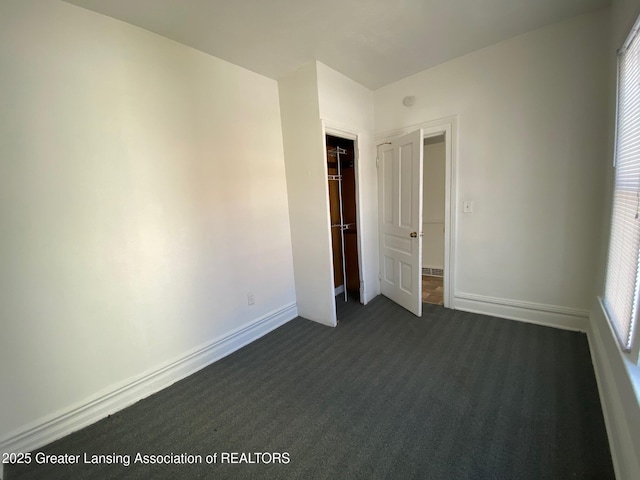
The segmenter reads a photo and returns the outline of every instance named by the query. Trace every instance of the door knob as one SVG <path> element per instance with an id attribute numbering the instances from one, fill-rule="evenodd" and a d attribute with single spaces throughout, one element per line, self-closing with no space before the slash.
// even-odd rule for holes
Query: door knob
<path id="1" fill-rule="evenodd" d="M 417 236 L 417 232 L 411 232 L 410 235 L 411 238 L 416 238 Z"/>

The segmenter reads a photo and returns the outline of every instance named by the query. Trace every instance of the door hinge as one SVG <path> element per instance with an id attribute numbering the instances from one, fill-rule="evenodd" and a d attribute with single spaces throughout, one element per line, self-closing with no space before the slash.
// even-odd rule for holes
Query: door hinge
<path id="1" fill-rule="evenodd" d="M 376 168 L 379 168 L 379 157 L 376 157 Z"/>

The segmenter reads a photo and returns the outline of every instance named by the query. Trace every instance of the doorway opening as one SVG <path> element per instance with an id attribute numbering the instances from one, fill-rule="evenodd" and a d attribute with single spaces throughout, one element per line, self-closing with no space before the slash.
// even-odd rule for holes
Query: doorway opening
<path id="1" fill-rule="evenodd" d="M 341 310 L 341 304 L 350 302 L 357 304 L 361 302 L 360 293 L 361 287 L 358 242 L 358 238 L 355 141 L 331 135 L 326 135 L 326 141 L 328 184 L 330 211 L 330 224 L 332 244 L 333 264 L 333 275 L 337 310 L 339 315 Z"/>
<path id="2" fill-rule="evenodd" d="M 455 291 L 456 185 L 456 160 L 457 116 L 453 116 L 390 132 L 378 136 L 378 199 L 379 277 L 381 294 L 418 316 L 422 316 L 423 304 L 422 272 L 438 279 L 442 274 L 442 288 L 437 293 L 442 295 L 442 305 L 446 308 L 454 308 Z M 444 182 L 442 182 L 442 160 L 438 162 L 439 175 L 429 174 L 430 164 L 425 168 L 425 143 L 428 163 L 431 149 L 444 150 Z M 431 201 L 424 212 L 425 172 L 428 176 L 426 189 L 439 192 L 437 202 Z M 438 261 L 432 259 L 430 246 L 443 243 L 444 260 L 440 253 Z M 423 260 L 423 245 L 427 243 L 425 259 Z M 442 191 L 444 191 L 444 214 L 442 210 Z M 430 207 L 439 203 L 439 207 L 430 212 Z M 430 186 L 433 179 L 436 189 Z M 426 231 L 427 239 L 423 242 Z"/>
<path id="3" fill-rule="evenodd" d="M 422 260 L 422 303 L 444 305 L 445 242 L 446 167 L 446 143 L 445 132 L 437 135 L 425 137 L 423 141 L 423 207 L 422 230 L 423 235 Z"/>

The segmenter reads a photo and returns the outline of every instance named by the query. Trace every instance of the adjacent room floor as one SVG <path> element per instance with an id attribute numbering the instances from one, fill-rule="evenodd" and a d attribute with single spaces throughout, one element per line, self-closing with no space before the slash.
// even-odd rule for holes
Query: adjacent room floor
<path id="1" fill-rule="evenodd" d="M 443 277 L 423 275 L 422 278 L 422 287 L 423 303 L 439 305 L 443 305 Z"/>

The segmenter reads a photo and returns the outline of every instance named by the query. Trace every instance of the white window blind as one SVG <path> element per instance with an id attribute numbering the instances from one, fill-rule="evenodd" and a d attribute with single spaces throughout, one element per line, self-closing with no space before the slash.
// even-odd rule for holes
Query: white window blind
<path id="1" fill-rule="evenodd" d="M 615 152 L 615 183 L 604 304 L 607 314 L 623 350 L 630 351 L 632 346 L 633 330 L 638 318 L 640 278 L 639 266 L 640 244 L 640 35 L 638 35 L 638 22 L 637 22 L 625 43 L 618 53 L 618 95 Z"/>

